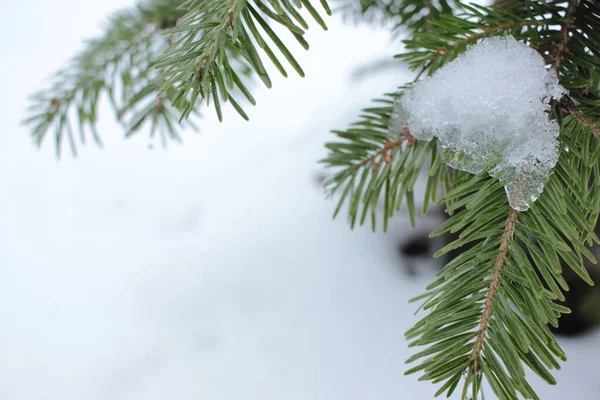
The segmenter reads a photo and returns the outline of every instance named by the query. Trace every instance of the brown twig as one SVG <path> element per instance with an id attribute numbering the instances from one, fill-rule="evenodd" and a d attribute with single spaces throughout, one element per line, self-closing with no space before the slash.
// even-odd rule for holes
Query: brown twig
<path id="1" fill-rule="evenodd" d="M 481 32 L 456 41 L 452 44 L 448 46 L 444 47 L 438 49 L 437 52 L 442 55 L 455 48 L 461 45 L 477 41 L 478 39 L 492 35 L 501 31 L 528 26 L 547 25 L 547 21 L 527 20 L 529 21 L 512 22 L 503 24 L 485 29 Z"/>
<path id="2" fill-rule="evenodd" d="M 518 212 L 511 208 L 507 220 L 505 230 L 502 237 L 499 253 L 492 272 L 492 279 L 488 288 L 486 299 L 480 321 L 479 329 L 474 343 L 473 350 L 470 357 L 473 367 L 472 372 L 478 372 L 480 369 L 479 360 L 485 337 L 490 321 L 493 302 L 502 278 L 502 273 L 505 266 L 509 247 L 509 240 L 513 237 L 514 226 L 518 216 Z"/>
<path id="3" fill-rule="evenodd" d="M 406 132 L 396 140 L 394 141 L 385 141 L 383 147 L 379 149 L 369 157 L 359 163 L 353 165 L 350 170 L 350 174 L 354 172 L 362 167 L 373 163 L 377 157 L 382 156 L 400 146 L 405 139 L 408 143 L 413 144 L 416 140 L 410 133 Z M 391 158 L 384 160 L 384 162 L 391 162 Z"/>
<path id="4" fill-rule="evenodd" d="M 600 128 L 592 121 L 588 117 L 584 116 L 569 97 L 565 95 L 557 102 L 558 106 L 564 111 L 569 113 L 572 117 L 578 121 L 586 127 L 600 140 Z"/>
<path id="5" fill-rule="evenodd" d="M 564 56 L 569 50 L 567 46 L 569 41 L 569 31 L 572 26 L 572 18 L 578 7 L 580 2 L 579 0 L 571 0 L 566 10 L 565 18 L 568 22 L 562 26 L 560 34 L 560 40 L 555 51 L 553 53 L 554 61 L 551 67 L 558 73 L 561 67 Z M 589 119 L 588 117 L 584 116 L 569 97 L 565 95 L 558 102 L 559 107 L 570 114 L 578 121 L 585 126 L 600 140 L 600 128 Z"/>
<path id="6" fill-rule="evenodd" d="M 558 73 L 562 64 L 562 60 L 564 59 L 564 54 L 568 51 L 569 31 L 572 25 L 572 17 L 574 12 L 576 11 L 579 4 L 579 0 L 570 0 L 565 16 L 565 18 L 568 22 L 561 26 L 560 39 L 557 46 L 554 57 L 554 61 L 552 65 L 553 69 Z"/>
<path id="7" fill-rule="evenodd" d="M 586 116 L 582 115 L 581 111 L 575 107 L 572 108 L 568 110 L 569 112 L 573 117 L 575 119 L 581 123 L 585 126 L 599 139 L 600 139 L 600 128 L 595 124 L 588 118 Z"/>

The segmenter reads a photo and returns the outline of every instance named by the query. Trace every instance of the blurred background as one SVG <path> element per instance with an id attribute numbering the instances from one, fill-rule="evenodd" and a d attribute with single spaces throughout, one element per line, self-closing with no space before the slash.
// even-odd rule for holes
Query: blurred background
<path id="1" fill-rule="evenodd" d="M 403 49 L 387 26 L 357 25 L 336 16 L 329 19 L 329 33 L 311 27 L 309 52 L 295 52 L 307 78 L 273 76 L 274 86 L 270 91 L 257 84 L 254 91 L 258 106 L 246 109 L 251 122 L 245 122 L 231 109 L 225 109 L 224 122 L 219 124 L 213 109 L 204 109 L 198 134 L 186 130 L 183 144 L 161 149 L 142 134 L 126 141 L 107 104 L 101 110 L 99 128 L 105 148 L 81 147 L 77 160 L 67 154 L 57 162 L 52 145 L 34 148 L 27 129 L 18 123 L 25 115 L 27 96 L 43 86 L 49 77 L 82 47 L 83 40 L 101 34 L 104 20 L 115 10 L 136 4 L 132 1 L 25 0 L 4 4 L 5 21 L 0 28 L 3 53 L 0 155 L 0 400 L 38 399 L 274 399 L 430 399 L 437 389 L 414 376 L 404 376 L 404 360 L 412 353 L 402 335 L 416 320 L 410 298 L 420 294 L 440 267 L 431 257 L 423 237 L 441 222 L 438 216 L 420 220 L 416 229 L 410 231 L 406 216 L 400 212 L 387 235 L 361 228 L 351 231 L 343 217 L 332 221 L 333 203 L 325 201 L 321 180 L 326 174 L 318 165 L 331 129 L 346 127 L 372 99 L 412 79 L 413 75 L 399 63 L 369 74 L 358 74 L 365 66 L 390 58 Z M 559 384 L 553 388 L 531 377 L 541 399 L 563 399 L 577 392 L 577 398 L 600 399 L 600 386 L 595 359 L 600 357 L 600 331 L 592 330 L 559 339 L 570 359 L 556 375 Z"/>

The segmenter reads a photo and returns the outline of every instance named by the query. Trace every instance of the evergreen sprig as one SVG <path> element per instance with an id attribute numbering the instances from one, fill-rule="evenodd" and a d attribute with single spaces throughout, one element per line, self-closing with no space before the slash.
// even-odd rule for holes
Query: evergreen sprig
<path id="1" fill-rule="evenodd" d="M 110 18 L 104 36 L 88 42 L 84 50 L 70 62 L 68 66 L 55 74 L 49 87 L 33 95 L 28 118 L 23 122 L 31 127 L 35 142 L 39 147 L 49 133 L 53 131 L 57 157 L 60 155 L 66 137 L 72 152 L 76 154 L 77 138 L 72 125 L 78 126 L 80 144 L 84 144 L 89 133 L 97 144 L 101 146 L 101 140 L 96 128 L 99 101 L 103 95 L 108 98 L 119 121 L 125 126 L 125 138 L 133 135 L 146 123 L 150 123 L 150 138 L 158 131 L 162 142 L 166 147 L 168 139 L 180 140 L 177 113 L 160 92 L 160 86 L 157 81 L 158 72 L 153 65 L 169 46 L 170 40 L 160 34 L 163 30 L 174 25 L 183 12 L 179 9 L 182 0 L 152 0 L 151 2 L 117 12 Z M 195 127 L 193 120 L 188 120 L 185 125 Z M 174 89 L 168 88 L 167 94 Z"/>
<path id="2" fill-rule="evenodd" d="M 568 19 L 562 26 L 558 40 L 558 46 L 552 50 L 551 44 L 542 49 L 555 59 L 552 65 L 557 71 L 561 80 L 561 84 L 569 90 L 570 95 L 560 105 L 563 111 L 570 114 L 600 139 L 600 129 L 598 125 L 600 118 L 600 3 L 592 1 L 572 1 L 569 8 L 565 12 Z"/>
<path id="3" fill-rule="evenodd" d="M 392 21 L 394 31 L 410 32 L 420 30 L 425 30 L 429 28 L 428 23 L 429 20 L 438 18 L 441 14 L 451 14 L 459 9 L 459 3 L 453 0 L 434 0 L 430 1 L 416 0 L 337 0 L 339 10 L 358 21 L 365 21 L 378 23 Z"/>
<path id="4" fill-rule="evenodd" d="M 199 98 L 208 102 L 212 100 L 219 119 L 222 119 L 221 102 L 229 102 L 244 119 L 249 118 L 230 91 L 236 87 L 252 105 L 256 102 L 239 75 L 240 68 L 248 68 L 255 72 L 267 87 L 271 87 L 271 80 L 260 55 L 260 48 L 283 76 L 287 77 L 287 72 L 280 59 L 270 46 L 274 45 L 292 67 L 300 76 L 304 76 L 304 72 L 290 51 L 269 23 L 276 23 L 285 28 L 306 50 L 310 46 L 304 38 L 308 25 L 300 10 L 304 8 L 323 29 L 327 29 L 325 22 L 315 7 L 307 0 L 187 0 L 182 7 L 187 11 L 170 34 L 183 34 L 156 64 L 161 69 L 162 91 L 175 87 L 175 92 L 169 96 L 172 103 L 183 110 L 181 120 L 186 119 L 193 110 Z M 232 51 L 241 55 L 242 65 L 238 66 L 231 62 Z M 320 0 L 322 7 L 329 16 L 331 12 L 326 0 Z"/>
<path id="5" fill-rule="evenodd" d="M 476 176 L 453 170 L 452 189 L 446 193 L 443 201 L 453 203 L 447 210 L 453 215 L 431 235 L 439 235 L 448 232 L 458 234 L 458 238 L 438 252 L 437 256 L 463 247 L 462 253 L 445 266 L 424 296 L 419 297 L 429 314 L 407 332 L 407 338 L 412 339 L 411 346 L 426 346 L 407 361 L 420 361 L 419 365 L 410 369 L 407 373 L 423 372 L 422 378 L 441 384 L 438 394 L 452 394 L 460 380 L 464 379 L 462 398 L 477 398 L 483 375 L 500 399 L 517 399 L 519 394 L 525 398 L 538 399 L 525 377 L 525 365 L 549 383 L 556 383 L 549 370 L 560 367 L 556 359 L 565 360 L 565 356 L 550 332 L 548 324 L 557 327 L 560 314 L 570 311 L 555 302 L 564 300 L 563 292 L 569 288 L 562 276 L 563 265 L 567 265 L 587 282 L 593 284 L 583 264 L 583 257 L 595 262 L 594 256 L 584 245 L 599 242 L 593 230 L 598 217 L 597 203 L 600 197 L 596 173 L 599 163 L 589 158 L 598 148 L 598 142 L 589 131 L 565 120 L 560 141 L 565 143 L 555 173 L 544 189 L 544 193 L 527 212 L 519 213 L 509 208 L 502 184 L 484 174 Z M 573 180 L 580 173 L 588 179 L 582 184 L 583 179 Z"/>
<path id="6" fill-rule="evenodd" d="M 376 229 L 378 215 L 382 214 L 383 230 L 387 230 L 389 220 L 405 201 L 409 212 L 411 223 L 415 223 L 416 213 L 414 187 L 421 170 L 429 158 L 431 158 L 426 194 L 422 204 L 423 212 L 427 212 L 428 205 L 437 201 L 438 183 L 445 175 L 446 166 L 435 156 L 437 150 L 434 142 L 427 143 L 415 140 L 408 132 L 397 137 L 388 137 L 388 126 L 392 110 L 394 95 L 388 95 L 384 98 L 375 101 L 383 106 L 364 109 L 360 120 L 344 131 L 332 131 L 343 141 L 326 144 L 331 154 L 321 162 L 336 169 L 336 174 L 325 183 L 330 196 L 336 193 L 341 193 L 334 215 L 338 215 L 346 202 L 348 206 L 350 224 L 353 229 L 358 221 L 361 226 L 370 217 L 372 229 Z"/>
<path id="7" fill-rule="evenodd" d="M 554 104 L 551 117 L 560 123 L 561 156 L 540 197 L 526 213 L 509 208 L 503 184 L 484 173 L 476 175 L 450 169 L 441 162 L 434 143 L 415 142 L 407 130 L 396 139 L 387 135 L 393 102 L 401 93 L 385 97 L 383 106 L 365 109 L 360 121 L 345 131 L 334 131 L 339 141 L 327 144 L 330 154 L 323 162 L 337 171 L 327 184 L 331 194 L 339 196 L 336 214 L 346 205 L 352 226 L 364 223 L 366 214 L 370 213 L 374 230 L 376 214 L 383 215 L 383 227 L 405 197 L 411 219 L 415 213 L 413 190 L 416 175 L 428 158 L 430 166 L 422 210 L 426 213 L 429 203 L 438 202 L 450 216 L 432 235 L 454 233 L 458 238 L 443 248 L 436 256 L 454 251 L 460 254 L 447 264 L 425 294 L 415 299 L 423 302 L 422 309 L 428 312 L 406 335 L 419 350 L 408 362 L 419 362 L 406 373 L 422 372 L 420 379 L 440 384 L 437 394 L 452 395 L 462 380 L 461 399 L 479 399 L 483 376 L 500 399 L 538 398 L 526 379 L 526 369 L 530 369 L 552 384 L 556 383 L 549 370 L 561 367 L 557 361 L 566 358 L 547 326 L 557 326 L 560 315 L 570 311 L 560 303 L 568 286 L 562 275 L 564 267 L 570 268 L 589 284 L 593 284 L 583 264 L 584 258 L 595 264 L 594 256 L 587 247 L 599 241 L 594 231 L 600 210 L 599 79 L 600 69 L 598 31 L 600 11 L 597 3 L 585 0 L 573 1 L 512 2 L 515 8 L 488 7 L 460 4 L 462 12 L 455 15 L 445 13 L 429 21 L 430 28 L 418 30 L 405 42 L 407 52 L 399 56 L 422 74 L 431 74 L 466 50 L 468 46 L 487 36 L 511 34 L 538 50 L 544 57 L 549 68 L 554 68 L 569 93 Z M 437 187 L 443 188 L 443 198 L 437 199 Z"/>
<path id="8" fill-rule="evenodd" d="M 336 172 L 327 184 L 330 196 L 339 196 L 335 214 L 346 208 L 352 228 L 369 220 L 374 230 L 380 213 L 385 231 L 392 214 L 405 202 L 414 225 L 417 206 L 413 188 L 423 169 L 427 169 L 427 183 L 421 209 L 425 214 L 432 203 L 443 207 L 450 217 L 432 235 L 453 234 L 457 237 L 436 255 L 458 252 L 418 300 L 427 313 L 406 335 L 418 352 L 407 361 L 417 364 L 408 371 L 440 385 L 438 393 L 450 395 L 462 384 L 461 398 L 479 398 L 484 376 L 499 399 L 538 398 L 526 379 L 526 370 L 532 370 L 549 383 L 556 383 L 551 373 L 565 357 L 549 330 L 568 309 L 560 304 L 568 287 L 562 272 L 569 267 L 587 283 L 592 284 L 583 262 L 596 262 L 588 247 L 599 242 L 594 230 L 600 214 L 600 4 L 593 0 L 498 0 L 493 8 L 439 0 L 359 0 L 358 14 L 365 16 L 375 9 L 397 22 L 404 35 L 406 52 L 397 56 L 418 71 L 417 78 L 437 71 L 483 37 L 510 34 L 537 50 L 570 93 L 554 103 L 550 115 L 560 125 L 560 156 L 543 193 L 526 213 L 510 209 L 502 183 L 484 173 L 475 175 L 451 169 L 441 160 L 435 142 L 417 141 L 407 129 L 396 137 L 387 134 L 393 106 L 405 87 L 374 102 L 349 129 L 334 132 L 338 140 L 327 144 L 330 154 L 322 161 Z M 287 76 L 282 57 L 302 76 L 303 71 L 274 28 L 277 24 L 306 48 L 306 13 L 326 30 L 324 19 L 309 0 L 151 0 L 144 6 L 114 14 L 104 37 L 89 43 L 86 49 L 55 77 L 50 88 L 35 95 L 28 119 L 38 146 L 52 129 L 58 153 L 66 135 L 75 153 L 75 139 L 70 123 L 77 122 L 83 144 L 88 129 L 99 144 L 100 140 L 95 130 L 100 95 L 107 95 L 129 136 L 147 121 L 166 138 L 178 138 L 175 117 L 187 124 L 200 99 L 213 102 L 218 118 L 222 118 L 221 103 L 229 102 L 244 118 L 248 118 L 234 96 L 241 94 L 253 105 L 254 100 L 241 75 L 255 72 L 268 88 L 272 82 L 260 56 L 266 55 L 283 76 Z M 330 13 L 326 0 L 319 0 L 325 12 Z"/>

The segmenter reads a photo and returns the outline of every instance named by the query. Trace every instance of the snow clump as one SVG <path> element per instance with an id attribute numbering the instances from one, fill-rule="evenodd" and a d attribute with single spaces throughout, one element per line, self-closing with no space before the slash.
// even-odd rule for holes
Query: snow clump
<path id="1" fill-rule="evenodd" d="M 548 71 L 540 54 L 511 36 L 487 38 L 472 46 L 462 55 L 438 70 L 434 75 L 418 82 L 396 100 L 389 129 L 391 135 L 402 135 L 406 130 L 417 139 L 429 141 L 437 136 L 440 153 L 448 166 L 475 174 L 484 171 L 497 178 L 504 184 L 511 207 L 519 211 L 525 211 L 539 196 L 555 165 L 559 154 L 557 137 L 560 131 L 557 122 L 549 119 L 550 98 L 559 99 L 565 92 L 553 71 Z"/>

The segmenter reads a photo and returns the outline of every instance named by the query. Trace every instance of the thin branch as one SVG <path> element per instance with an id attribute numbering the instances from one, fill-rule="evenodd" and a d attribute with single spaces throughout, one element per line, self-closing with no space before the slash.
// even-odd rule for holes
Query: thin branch
<path id="1" fill-rule="evenodd" d="M 553 54 L 554 60 L 552 67 L 556 72 L 558 74 L 560 70 L 565 53 L 568 52 L 569 32 L 572 26 L 572 18 L 580 3 L 580 0 L 570 0 L 565 16 L 567 22 L 562 26 L 560 34 L 560 40 L 556 49 Z M 590 119 L 583 115 L 568 96 L 564 96 L 559 100 L 558 104 L 560 108 L 572 115 L 574 119 L 575 119 L 581 123 L 586 127 L 600 140 L 600 128 L 593 123 Z"/>
<path id="2" fill-rule="evenodd" d="M 404 135 L 400 136 L 397 140 L 393 141 L 385 141 L 384 146 L 375 152 L 367 158 L 359 163 L 355 164 L 349 169 L 349 173 L 351 174 L 355 173 L 358 169 L 374 162 L 377 157 L 382 156 L 388 152 L 393 150 L 402 144 L 402 142 L 406 140 L 409 146 L 415 143 L 416 139 L 409 133 L 405 131 Z"/>
<path id="3" fill-rule="evenodd" d="M 213 51 L 216 44 L 219 40 L 220 35 L 224 34 L 233 24 L 234 20 L 234 15 L 237 5 L 244 2 L 247 0 L 234 0 L 232 4 L 227 13 L 227 16 L 221 25 L 219 29 L 215 34 L 210 45 L 206 51 L 206 54 L 202 60 L 201 65 L 198 76 L 198 81 L 201 82 L 203 81 L 205 70 L 207 68 L 207 64 L 211 64 L 212 60 L 209 59 L 214 58 Z M 209 72 L 212 67 L 212 65 L 209 65 Z"/>
<path id="4" fill-rule="evenodd" d="M 473 368 L 470 372 L 479 372 L 480 368 L 479 362 L 480 354 L 482 348 L 492 312 L 493 302 L 498 288 L 501 282 L 502 273 L 505 266 L 509 247 L 509 242 L 513 235 L 514 230 L 514 226 L 518 216 L 518 212 L 511 208 L 509 214 L 506 224 L 505 230 L 502 237 L 499 253 L 492 273 L 492 279 L 488 288 L 486 299 L 480 321 L 480 326 L 474 343 L 473 350 L 470 357 Z"/>
<path id="5" fill-rule="evenodd" d="M 565 16 L 567 22 L 562 26 L 560 34 L 560 39 L 557 47 L 555 53 L 554 61 L 552 67 L 558 73 L 562 64 L 562 61 L 564 57 L 564 53 L 568 50 L 567 46 L 569 39 L 569 31 L 572 25 L 572 17 L 574 13 L 579 5 L 579 0 L 570 0 Z"/>
<path id="6" fill-rule="evenodd" d="M 580 110 L 575 107 L 572 108 L 568 110 L 573 117 L 575 119 L 581 123 L 585 126 L 599 139 L 600 139 L 600 128 L 593 123 L 590 119 L 583 115 L 582 114 Z"/>
<path id="7" fill-rule="evenodd" d="M 528 20 L 529 21 L 511 22 L 507 23 L 485 29 L 481 32 L 456 41 L 452 44 L 448 46 L 444 47 L 438 49 L 437 52 L 442 55 L 451 50 L 461 45 L 466 44 L 477 41 L 478 39 L 492 35 L 502 31 L 529 26 L 534 26 L 547 25 L 548 21 Z"/>
<path id="8" fill-rule="evenodd" d="M 588 117 L 584 116 L 581 112 L 575 105 L 571 99 L 567 96 L 563 96 L 557 103 L 560 108 L 565 111 L 572 115 L 574 119 L 578 121 L 591 131 L 599 140 L 600 138 L 600 128 L 592 121 Z"/>

